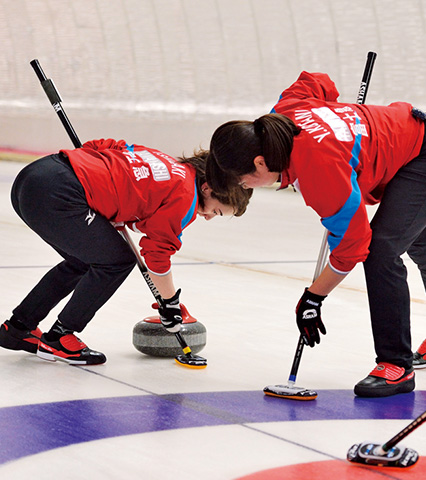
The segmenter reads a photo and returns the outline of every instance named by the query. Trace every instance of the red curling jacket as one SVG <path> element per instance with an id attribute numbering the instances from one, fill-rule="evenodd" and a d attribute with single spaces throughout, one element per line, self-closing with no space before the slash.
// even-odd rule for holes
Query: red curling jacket
<path id="1" fill-rule="evenodd" d="M 366 259 L 371 238 L 371 231 L 365 205 L 372 205 L 380 202 L 386 186 L 400 168 L 418 155 L 423 141 L 424 123 L 411 115 L 411 104 L 400 102 L 384 106 L 361 105 L 337 102 L 339 92 L 327 74 L 302 72 L 297 81 L 283 92 L 271 113 L 280 113 L 290 118 L 303 130 L 295 137 L 288 170 L 282 172 L 281 189 L 293 183 L 299 188 L 306 204 L 311 207 L 320 215 L 322 223 L 330 233 L 328 239 L 331 252 L 329 262 L 332 269 L 339 273 L 348 273 L 358 263 Z"/>
<path id="2" fill-rule="evenodd" d="M 198 204 L 198 199 L 195 181 L 196 173 L 192 166 L 180 163 L 173 158 L 157 150 L 139 145 L 127 145 L 124 140 L 101 139 L 87 142 L 80 149 L 60 151 L 69 158 L 72 167 L 83 187 L 90 207 L 113 223 L 124 223 L 133 230 L 144 234 L 139 242 L 142 254 L 150 271 L 157 274 L 167 274 L 170 269 L 170 258 L 181 246 L 182 230 L 196 219 Z"/>

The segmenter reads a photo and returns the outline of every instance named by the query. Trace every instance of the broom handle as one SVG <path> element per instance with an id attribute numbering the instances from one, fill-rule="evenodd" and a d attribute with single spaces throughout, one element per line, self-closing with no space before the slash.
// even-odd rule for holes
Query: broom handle
<path id="1" fill-rule="evenodd" d="M 426 411 L 420 415 L 401 431 L 385 443 L 381 447 L 384 452 L 387 452 L 403 439 L 411 433 L 426 421 Z"/>

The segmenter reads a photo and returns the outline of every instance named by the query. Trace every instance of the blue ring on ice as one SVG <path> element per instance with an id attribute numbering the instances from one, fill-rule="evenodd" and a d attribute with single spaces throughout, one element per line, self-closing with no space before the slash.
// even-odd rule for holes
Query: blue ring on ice
<path id="1" fill-rule="evenodd" d="M 307 402 L 287 400 L 266 396 L 260 391 L 213 392 L 158 395 L 140 395 L 67 401 L 0 408 L 0 464 L 53 449 L 91 441 L 135 434 L 196 427 L 205 427 L 223 425 L 240 425 L 264 422 L 308 421 L 313 420 L 386 419 L 413 419 L 423 412 L 426 401 L 426 391 L 417 391 L 407 394 L 381 398 L 356 398 L 350 390 L 321 390 L 316 400 Z"/>

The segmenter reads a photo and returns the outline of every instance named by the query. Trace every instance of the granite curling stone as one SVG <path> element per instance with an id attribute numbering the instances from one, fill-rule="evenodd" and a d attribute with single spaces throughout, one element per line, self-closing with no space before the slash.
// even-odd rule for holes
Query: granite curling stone
<path id="1" fill-rule="evenodd" d="M 158 357 L 175 357 L 182 354 L 182 349 L 178 342 L 175 334 L 168 332 L 161 323 L 159 315 L 157 314 L 146 318 L 136 324 L 133 329 L 133 344 L 138 351 L 147 355 Z M 199 352 L 206 346 L 206 329 L 204 325 L 191 316 L 185 306 L 181 304 L 181 309 L 183 322 L 182 324 L 181 333 L 194 355 Z M 151 308 L 158 309 L 158 304 L 154 303 Z"/>

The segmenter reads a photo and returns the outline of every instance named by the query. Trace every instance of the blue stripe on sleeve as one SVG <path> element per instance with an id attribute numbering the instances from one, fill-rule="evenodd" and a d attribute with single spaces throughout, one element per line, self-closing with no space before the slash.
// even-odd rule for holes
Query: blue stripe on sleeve
<path id="1" fill-rule="evenodd" d="M 275 107 L 275 105 L 269 113 L 276 113 Z M 282 95 L 280 95 L 280 96 L 277 103 L 282 99 Z"/>
<path id="2" fill-rule="evenodd" d="M 195 181 L 194 192 L 194 197 L 190 208 L 183 219 L 182 218 L 181 227 L 182 231 L 183 231 L 186 226 L 188 225 L 192 218 L 194 214 L 196 207 L 198 203 L 198 198 L 196 182 Z M 182 238 L 182 232 L 177 236 L 179 240 L 182 244 L 181 236 Z"/>
<path id="3" fill-rule="evenodd" d="M 330 233 L 328 240 L 330 251 L 333 251 L 340 243 L 346 232 L 353 217 L 361 204 L 361 194 L 359 186 L 357 182 L 357 175 L 355 169 L 359 163 L 359 156 L 361 149 L 361 141 L 362 135 L 359 133 L 355 135 L 355 142 L 351 154 L 350 164 L 352 168 L 351 181 L 352 190 L 347 200 L 341 209 L 334 215 L 322 219 L 322 223 L 324 226 Z M 361 123 L 357 117 L 356 124 Z"/>

